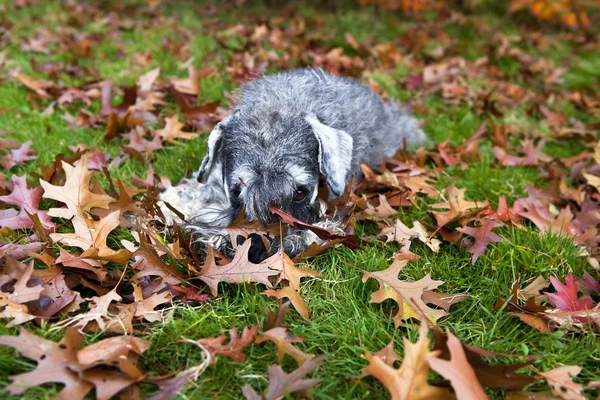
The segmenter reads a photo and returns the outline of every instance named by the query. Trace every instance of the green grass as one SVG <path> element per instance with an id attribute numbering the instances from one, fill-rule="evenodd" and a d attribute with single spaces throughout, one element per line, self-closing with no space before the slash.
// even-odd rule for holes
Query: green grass
<path id="1" fill-rule="evenodd" d="M 468 299 L 452 307 L 451 314 L 440 322 L 441 327 L 453 329 L 462 341 L 493 351 L 540 356 L 532 363 L 540 371 L 571 364 L 584 366 L 580 381 L 600 380 L 597 364 L 600 357 L 600 345 L 595 335 L 584 333 L 540 333 L 510 316 L 492 311 L 498 292 L 505 298 L 517 277 L 525 281 L 540 274 L 561 277 L 571 271 L 581 276 L 587 264 L 571 241 L 527 227 L 498 229 L 504 241 L 491 245 L 474 267 L 469 252 L 445 242 L 437 255 L 421 243 L 414 243 L 412 250 L 423 258 L 406 266 L 401 275 L 417 280 L 429 272 L 434 279 L 445 281 L 441 292 L 469 294 Z M 379 287 L 372 279 L 363 284 L 361 270 L 374 271 L 386 269 L 397 246 L 387 245 L 354 251 L 339 247 L 301 264 L 320 271 L 323 279 L 306 282 L 301 289 L 313 317 L 306 322 L 292 309 L 286 320 L 292 332 L 305 340 L 297 346 L 305 352 L 328 355 L 315 376 L 321 379 L 312 396 L 319 399 L 340 398 L 370 399 L 387 397 L 387 390 L 372 378 L 359 379 L 360 369 L 367 365 L 363 353 L 381 350 L 395 335 L 390 314 L 391 303 L 369 304 L 370 295 Z M 90 58 L 78 60 L 82 65 L 96 68 L 104 78 L 111 78 L 114 87 L 133 84 L 141 74 L 159 66 L 162 79 L 188 76 L 184 61 L 165 50 L 162 42 L 167 38 L 180 45 L 189 44 L 189 55 L 197 69 L 210 64 L 220 73 L 201 81 L 201 101 L 221 100 L 236 87 L 224 68 L 232 61 L 233 51 L 220 45 L 210 33 L 209 20 L 216 18 L 226 27 L 247 19 L 256 22 L 277 11 L 258 7 L 211 15 L 192 11 L 196 2 L 169 3 L 163 13 L 179 23 L 162 23 L 154 27 L 149 16 L 140 16 L 150 25 L 143 31 L 120 29 L 113 37 L 101 39 Z M 195 365 L 202 358 L 200 349 L 177 341 L 182 337 L 194 339 L 224 334 L 233 327 L 241 328 L 264 320 L 263 307 L 275 308 L 275 301 L 260 294 L 263 286 L 221 284 L 219 298 L 202 304 L 179 304 L 165 324 L 143 324 L 145 338 L 153 343 L 140 362 L 149 370 L 154 370 L 148 360 L 171 372 Z M 117 154 L 123 142 L 119 139 L 106 144 L 99 140 L 103 129 L 69 129 L 60 109 L 46 117 L 27 100 L 28 90 L 8 78 L 0 81 L 0 107 L 18 111 L 0 112 L 0 127 L 20 143 L 31 140 L 39 160 L 11 169 L 5 175 L 39 173 L 39 164 L 49 165 L 59 153 L 71 154 L 67 147 L 83 143 Z M 300 11 L 307 22 L 307 32 L 316 33 L 327 49 L 340 46 L 352 52 L 343 38 L 346 31 L 360 41 L 388 42 L 419 26 L 418 22 L 396 14 L 348 6 L 328 12 L 308 7 Z M 489 142 L 481 147 L 481 159 L 464 170 L 458 167 L 444 169 L 438 173 L 438 189 L 452 184 L 465 189 L 468 199 L 496 201 L 503 194 L 511 201 L 525 194 L 527 184 L 543 184 L 539 169 L 529 167 L 503 168 L 496 165 Z M 250 345 L 246 363 L 236 363 L 222 356 L 195 381 L 180 398 L 239 398 L 241 385 L 250 384 L 257 390 L 266 389 L 267 367 L 276 361 L 274 344 Z M 47 55 L 19 51 L 20 45 L 40 27 L 55 29 L 68 19 L 57 2 L 35 2 L 35 6 L 16 9 L 7 8 L 3 19 L 14 25 L 7 46 L 9 56 L 3 72 L 16 68 L 41 79 L 44 75 L 33 71 L 30 61 L 74 63 L 75 56 L 58 50 L 58 43 L 50 46 L 53 51 Z M 424 120 L 430 148 L 448 139 L 454 145 L 471 136 L 484 120 L 468 104 L 451 105 L 443 102 L 440 92 L 424 97 L 419 117 Z M 565 88 L 597 94 L 600 66 L 598 53 L 571 53 L 571 44 L 558 42 L 551 57 L 566 60 Z M 204 136 L 157 151 L 152 164 L 156 172 L 175 182 L 199 166 L 205 150 Z M 472 61 L 482 56 L 482 48 L 494 31 L 475 35 L 472 26 L 447 25 L 443 28 L 465 53 L 464 58 Z M 412 72 L 402 63 L 394 71 L 380 70 L 371 75 L 393 97 L 405 102 L 413 96 L 399 82 Z M 12 347 L 0 349 L 0 388 L 8 384 L 8 376 L 34 369 L 34 363 L 16 355 Z M 115 178 L 146 177 L 147 162 L 130 161 L 110 172 Z M 579 142 L 548 143 L 546 151 L 554 156 L 571 156 L 584 149 Z M 28 390 L 22 399 L 50 399 L 61 387 L 47 385 Z M 512 34 L 520 28 L 494 14 L 483 12 L 479 18 Z M 517 103 L 506 113 L 517 115 L 526 126 L 538 127 L 541 116 L 527 113 Z M 518 66 L 513 58 L 499 58 L 497 68 L 518 82 Z M 109 27 L 99 19 L 85 21 L 80 31 L 108 35 Z M 399 215 L 405 223 L 429 218 L 419 209 L 403 209 Z M 63 333 L 29 323 L 28 330 L 57 341 Z M 395 336 L 398 351 L 402 353 L 401 336 L 416 337 L 416 328 L 401 328 Z M 565 114 L 590 122 L 592 117 L 563 103 Z M 153 57 L 147 65 L 135 64 L 133 56 L 147 52 Z M 0 325 L 0 334 L 16 334 L 18 330 Z M 61 77 L 65 85 L 82 83 L 66 75 Z M 491 398 L 503 398 L 503 390 L 488 390 Z M 289 372 L 296 364 L 287 357 L 282 366 Z M 192 39 L 182 39 L 178 28 L 189 30 Z M 143 383 L 144 394 L 155 392 L 154 385 Z M 86 335 L 88 343 L 102 337 Z M 369 230 L 367 226 L 357 225 L 357 231 Z M 118 16 L 124 22 L 131 18 L 124 14 Z M 542 383 L 531 388 L 543 389 Z M 0 398 L 10 398 L 1 391 Z M 74 114 L 75 106 L 67 108 Z"/>

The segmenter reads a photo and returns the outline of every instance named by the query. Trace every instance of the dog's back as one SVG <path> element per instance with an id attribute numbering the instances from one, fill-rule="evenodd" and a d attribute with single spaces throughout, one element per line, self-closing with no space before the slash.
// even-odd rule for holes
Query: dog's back
<path id="1" fill-rule="evenodd" d="M 268 121 L 271 114 L 277 113 L 285 120 L 294 120 L 312 113 L 325 125 L 347 132 L 354 139 L 353 172 L 357 172 L 359 162 L 366 162 L 375 166 L 385 157 L 392 156 L 403 144 L 404 139 L 409 144 L 420 144 L 426 138 L 408 108 L 398 108 L 395 104 L 383 102 L 380 97 L 369 88 L 355 79 L 335 76 L 318 69 L 307 68 L 262 77 L 248 84 L 244 89 L 235 109 L 243 119 L 250 119 Z"/>

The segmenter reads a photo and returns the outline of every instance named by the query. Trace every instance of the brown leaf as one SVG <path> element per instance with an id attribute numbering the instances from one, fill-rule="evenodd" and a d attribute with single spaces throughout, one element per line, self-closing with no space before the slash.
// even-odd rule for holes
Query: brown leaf
<path id="1" fill-rule="evenodd" d="M 205 78 L 213 73 L 213 69 L 209 67 L 206 67 L 201 70 L 196 70 L 193 65 L 189 64 L 188 67 L 188 78 L 178 79 L 172 79 L 171 83 L 176 91 L 182 93 L 197 96 L 199 95 L 199 87 L 198 80 L 201 78 Z"/>
<path id="2" fill-rule="evenodd" d="M 78 326 L 82 331 L 88 323 L 95 321 L 97 324 L 100 330 L 104 330 L 106 326 L 106 322 L 111 320 L 114 318 L 109 313 L 109 307 L 113 301 L 121 301 L 122 297 L 116 293 L 116 289 L 114 289 L 104 295 L 99 297 L 94 296 L 91 299 L 94 304 L 86 313 L 78 315 L 71 320 L 66 320 L 62 323 L 70 324 L 74 322 L 73 326 Z"/>
<path id="3" fill-rule="evenodd" d="M 135 379 L 143 378 L 144 374 L 137 365 L 137 357 L 147 350 L 150 346 L 151 342 L 140 338 L 129 336 L 115 336 L 92 344 L 78 351 L 77 356 L 77 361 L 87 369 L 99 365 L 111 365 L 116 366 L 129 377 Z"/>
<path id="4" fill-rule="evenodd" d="M 441 227 L 453 222 L 462 220 L 462 219 L 471 215 L 474 210 L 482 209 L 488 207 L 487 202 L 479 203 L 475 201 L 469 201 L 465 199 L 465 193 L 466 189 L 458 189 L 454 186 L 450 186 L 444 190 L 445 195 L 449 200 L 445 203 L 430 204 L 430 208 L 435 209 L 448 209 L 448 212 L 431 212 L 436 219 L 438 227 Z"/>
<path id="5" fill-rule="evenodd" d="M 329 240 L 342 239 L 345 246 L 351 249 L 355 250 L 360 248 L 360 239 L 355 235 L 342 236 L 323 228 L 319 227 L 303 222 L 284 212 L 274 207 L 270 207 L 271 212 L 281 217 L 282 221 L 296 228 L 304 228 L 308 229 L 317 235 L 321 240 Z"/>
<path id="6" fill-rule="evenodd" d="M 32 277 L 34 270 L 34 263 L 32 259 L 27 265 L 18 262 L 16 259 L 9 257 L 6 264 L 11 263 L 18 264 L 24 268 L 20 272 L 20 276 L 12 286 L 10 293 L 4 292 L 4 296 L 14 303 L 21 304 L 40 299 L 41 293 L 44 289 L 41 284 L 30 285 L 29 283 Z"/>
<path id="7" fill-rule="evenodd" d="M 159 293 L 154 293 L 149 297 L 144 300 L 141 287 L 133 282 L 134 291 L 133 294 L 136 306 L 135 317 L 142 317 L 148 321 L 153 322 L 164 321 L 163 313 L 154 309 L 160 305 L 171 301 L 173 296 L 170 292 L 166 291 Z"/>
<path id="8" fill-rule="evenodd" d="M 396 261 L 387 269 L 383 271 L 373 272 L 363 271 L 363 282 L 370 278 L 374 278 L 379 282 L 380 286 L 379 290 L 372 294 L 370 303 L 380 303 L 387 299 L 393 299 L 398 305 L 399 309 L 394 318 L 395 327 L 403 326 L 411 317 L 421 321 L 423 312 L 430 319 L 434 321 L 448 314 L 443 310 L 430 308 L 424 301 L 423 296 L 426 290 L 434 290 L 444 282 L 432 280 L 429 275 L 415 282 L 407 281 L 399 281 L 398 275 L 402 268 L 406 265 L 408 261 L 404 260 L 402 261 Z"/>
<path id="9" fill-rule="evenodd" d="M 49 229 L 55 226 L 47 212 L 39 209 L 39 204 L 42 197 L 43 190 L 40 186 L 33 189 L 28 189 L 27 184 L 26 175 L 20 177 L 13 175 L 11 179 L 13 186 L 12 192 L 8 195 L 4 196 L 0 196 L 0 201 L 8 204 L 17 206 L 21 210 L 19 214 L 15 216 L 14 220 L 4 217 L 0 219 L 0 227 L 7 226 L 12 229 L 32 228 L 34 225 L 28 214 L 36 214 L 45 229 Z M 1 214 L 5 210 L 0 210 Z"/>
<path id="10" fill-rule="evenodd" d="M 268 307 L 264 307 L 264 311 L 266 315 L 266 320 L 264 326 L 264 330 L 267 331 L 273 328 L 278 327 L 284 327 L 284 323 L 285 317 L 289 309 L 291 302 L 289 301 L 278 305 L 277 311 L 273 313 Z"/>
<path id="11" fill-rule="evenodd" d="M 404 336 L 403 341 L 405 356 L 399 369 L 393 368 L 393 358 L 391 363 L 366 351 L 365 355 L 370 365 L 362 370 L 361 376 L 371 375 L 380 380 L 389 391 L 393 400 L 446 399 L 455 399 L 448 389 L 431 386 L 427 382 L 430 369 L 427 357 L 436 358 L 440 351 L 429 351 L 430 341 L 427 336 L 428 332 L 427 324 L 421 324 L 419 331 L 419 339 L 413 344 Z"/>
<path id="12" fill-rule="evenodd" d="M 216 266 L 212 250 L 209 246 L 205 265 L 202 268 L 199 278 L 209 286 L 214 297 L 218 296 L 218 283 L 222 281 L 233 283 L 238 283 L 255 282 L 262 283 L 271 289 L 272 285 L 268 278 L 277 275 L 282 271 L 276 268 L 277 266 L 263 262 L 259 264 L 254 264 L 248 260 L 248 254 L 251 244 L 251 240 L 246 240 L 240 247 L 239 245 L 234 257 L 230 263 L 223 266 Z"/>
<path id="13" fill-rule="evenodd" d="M 1 165 L 8 170 L 12 168 L 17 165 L 19 165 L 37 158 L 33 149 L 30 148 L 32 141 L 27 141 L 19 147 L 15 149 L 11 149 L 9 154 L 0 159 L 0 165 Z"/>
<path id="14" fill-rule="evenodd" d="M 166 263 L 159 255 L 150 242 L 150 237 L 145 234 L 139 234 L 139 240 L 140 246 L 133 254 L 133 256 L 136 261 L 134 268 L 139 271 L 131 278 L 134 280 L 150 276 L 158 276 L 162 278 L 164 284 L 175 285 L 184 282 L 183 278 L 177 270 L 173 263 Z"/>
<path id="15" fill-rule="evenodd" d="M 54 85 L 51 81 L 39 80 L 34 78 L 17 72 L 12 74 L 12 77 L 37 94 L 44 99 L 49 99 L 51 95 L 46 90 L 54 87 Z"/>
<path id="16" fill-rule="evenodd" d="M 289 374 L 286 374 L 279 365 L 273 365 L 269 367 L 269 386 L 265 395 L 261 399 L 268 400 L 275 400 L 283 398 L 287 394 L 307 390 L 313 387 L 318 383 L 319 379 L 303 379 L 303 377 L 313 370 L 319 367 L 325 356 L 325 354 L 308 361 Z M 261 398 L 247 383 L 242 389 L 244 396 L 249 400 L 260 400 Z"/>
<path id="17" fill-rule="evenodd" d="M 583 385 L 575 383 L 572 378 L 572 376 L 576 376 L 581 372 L 582 368 L 578 366 L 562 366 L 546 372 L 540 372 L 539 375 L 545 379 L 552 389 L 552 393 L 555 397 L 553 398 L 568 400 L 583 400 L 587 398 L 582 393 Z"/>
<path id="18" fill-rule="evenodd" d="M 448 332 L 448 340 L 447 344 L 450 352 L 451 357 L 449 361 L 443 360 L 430 355 L 425 356 L 429 363 L 431 368 L 450 381 L 453 388 L 458 398 L 467 400 L 478 399 L 487 399 L 487 397 L 466 357 L 463 347 L 459 339 L 450 332 Z"/>
<path id="19" fill-rule="evenodd" d="M 6 318 L 10 319 L 6 326 L 8 328 L 18 325 L 36 318 L 36 316 L 28 313 L 28 307 L 24 305 L 13 302 L 9 299 L 8 299 L 4 293 L 0 292 L 0 318 Z"/>
<path id="20" fill-rule="evenodd" d="M 242 362 L 246 360 L 246 354 L 244 354 L 243 349 L 250 344 L 254 343 L 256 334 L 258 329 L 258 325 L 254 325 L 250 327 L 244 327 L 243 332 L 239 338 L 235 327 L 230 330 L 230 341 L 226 344 L 222 344 L 226 339 L 225 334 L 217 337 L 203 338 L 196 341 L 186 340 L 205 349 L 210 355 L 210 363 L 214 364 L 216 360 L 216 355 L 220 354 L 229 358 L 237 362 Z"/>
<path id="21" fill-rule="evenodd" d="M 198 136 L 198 133 L 192 132 L 188 132 L 181 130 L 184 128 L 184 124 L 179 122 L 177 113 L 170 117 L 165 119 L 165 127 L 161 129 L 156 131 L 155 135 L 165 141 L 169 143 L 173 143 L 177 139 L 189 140 L 193 138 Z"/>
<path id="22" fill-rule="evenodd" d="M 160 66 L 143 75 L 138 78 L 137 85 L 139 88 L 140 92 L 147 92 L 151 91 L 154 84 L 156 80 L 160 74 Z"/>
<path id="23" fill-rule="evenodd" d="M 105 131 L 103 133 L 102 137 L 105 143 L 108 143 L 109 141 L 123 133 L 131 132 L 131 130 L 144 123 L 144 118 L 137 116 L 131 108 L 122 116 L 115 112 L 109 114 Z"/>
<path id="24" fill-rule="evenodd" d="M 64 338 L 58 343 L 50 341 L 30 333 L 21 327 L 19 336 L 0 336 L 0 345 L 13 347 L 21 353 L 21 355 L 37 362 L 37 367 L 32 371 L 10 377 L 12 383 L 4 389 L 13 395 L 19 395 L 29 388 L 47 383 L 60 383 L 66 385 L 59 394 L 63 399 L 82 399 L 94 387 L 91 383 L 81 380 L 76 372 L 72 371 L 70 367 L 77 362 L 77 350 L 84 338 L 77 333 L 76 329 L 67 329 Z"/>
<path id="25" fill-rule="evenodd" d="M 277 362 L 281 364 L 286 353 L 296 360 L 298 365 L 302 365 L 307 360 L 312 359 L 315 355 L 304 353 L 292 344 L 302 342 L 302 338 L 292 335 L 286 328 L 280 327 L 276 327 L 265 332 L 261 335 L 257 335 L 255 339 L 255 343 L 260 344 L 267 340 L 273 341 L 277 348 Z"/>
<path id="26" fill-rule="evenodd" d="M 71 254 L 60 248 L 60 256 L 54 261 L 58 264 L 61 264 L 65 267 L 72 268 L 80 270 L 89 271 L 98 281 L 103 282 L 108 272 L 99 261 L 90 259 L 82 259 Z"/>
<path id="27" fill-rule="evenodd" d="M 162 142 L 162 138 L 157 134 L 154 135 L 150 141 L 145 139 L 146 133 L 141 126 L 137 126 L 124 136 L 130 142 L 124 147 L 131 149 L 146 155 L 151 159 L 154 157 L 154 150 L 158 150 L 163 148 Z"/>
<path id="28" fill-rule="evenodd" d="M 320 275 L 317 271 L 300 268 L 296 268 L 294 263 L 284 252 L 279 252 L 260 263 L 267 265 L 269 268 L 281 271 L 276 284 L 280 284 L 282 280 L 286 280 L 289 284 L 289 286 L 277 291 L 268 290 L 262 293 L 279 298 L 288 297 L 294 306 L 305 319 L 309 319 L 308 310 L 300 294 L 300 281 L 302 277 L 317 277 Z"/>
<path id="29" fill-rule="evenodd" d="M 64 186 L 56 186 L 42 180 L 39 182 L 45 191 L 43 197 L 53 199 L 64 203 L 73 215 L 77 215 L 81 217 L 82 211 L 88 212 L 93 208 L 107 208 L 110 203 L 116 201 L 112 197 L 101 194 L 96 194 L 90 191 L 90 180 L 97 173 L 88 169 L 88 153 L 82 155 L 80 163 L 75 167 L 62 160 L 62 164 L 66 177 L 66 181 Z"/>
<path id="30" fill-rule="evenodd" d="M 521 388 L 535 382 L 536 378 L 517 373 L 518 370 L 530 364 L 536 358 L 531 356 L 527 362 L 519 362 L 512 364 L 490 364 L 484 357 L 493 359 L 499 356 L 508 357 L 514 357 L 516 355 L 490 352 L 467 344 L 461 344 L 463 353 L 475 374 L 479 383 L 482 387 Z M 439 328 L 432 325 L 431 330 L 433 334 L 434 344 L 434 350 L 440 350 L 439 359 L 448 360 L 453 356 L 451 355 L 448 331 L 445 333 Z"/>
<path id="31" fill-rule="evenodd" d="M 466 226 L 461 228 L 457 228 L 458 231 L 474 237 L 476 241 L 466 251 L 472 254 L 472 264 L 474 265 L 479 257 L 485 252 L 489 243 L 493 243 L 501 241 L 501 237 L 492 231 L 493 228 L 501 227 L 502 224 L 489 218 L 481 219 L 481 227 L 472 227 Z"/>

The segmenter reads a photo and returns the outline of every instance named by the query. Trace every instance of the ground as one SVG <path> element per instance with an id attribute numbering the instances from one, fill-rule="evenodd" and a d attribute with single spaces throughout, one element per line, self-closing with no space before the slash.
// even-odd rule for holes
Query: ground
<path id="1" fill-rule="evenodd" d="M 73 6 L 51 1 L 16 7 L 0 3 L 0 42 L 8 53 L 0 77 L 0 128 L 20 144 L 30 140 L 38 160 L 11 168 L 4 176 L 27 174 L 32 184 L 41 165 L 50 165 L 59 153 L 72 154 L 68 147 L 83 144 L 117 155 L 124 140 L 119 138 L 106 143 L 100 139 L 105 126 L 74 128 L 63 118 L 64 109 L 43 113 L 48 101 L 37 106 L 28 97 L 32 92 L 8 75 L 19 67 L 23 74 L 49 79 L 42 66 L 61 63 L 97 70 L 99 79 L 110 79 L 114 88 L 135 84 L 140 75 L 160 66 L 161 79 L 187 78 L 187 65 L 213 67 L 218 73 L 200 79 L 199 103 L 221 101 L 224 108 L 229 101 L 227 97 L 241 83 L 232 77 L 232 69 L 240 67 L 240 53 L 257 51 L 245 35 L 264 23 L 270 28 L 303 25 L 307 28 L 286 38 L 305 51 L 322 49 L 322 55 L 339 46 L 350 60 L 322 60 L 322 67 L 353 75 L 377 88 L 384 97 L 411 103 L 429 138 L 425 147 L 433 152 L 440 143 L 458 144 L 472 136 L 482 123 L 513 126 L 521 137 L 548 137 L 542 152 L 558 159 L 572 157 L 585 149 L 583 138 L 556 138 L 544 112 L 533 109 L 531 98 L 503 102 L 499 112 L 482 112 L 468 95 L 453 97 L 438 90 L 427 91 L 421 86 L 410 88 L 409 79 L 443 56 L 473 65 L 486 56 L 496 68 L 497 78 L 546 97 L 553 90 L 557 98 L 544 103 L 566 117 L 588 125 L 598 121 L 598 114 L 574 106 L 561 95 L 579 91 L 597 99 L 600 80 L 600 51 L 594 51 L 567 29 L 549 24 L 538 26 L 528 15 L 507 16 L 501 7 L 481 7 L 470 13 L 440 15 L 435 12 L 411 15 L 348 4 L 319 9 L 312 5 L 273 8 L 246 4 L 227 8 L 206 7 L 200 2 L 165 2 L 155 14 L 144 4 L 129 3 L 112 11 L 109 3 L 81 13 Z M 469 298 L 453 306 L 449 315 L 438 322 L 441 327 L 453 330 L 462 342 L 492 351 L 539 356 L 532 365 L 541 372 L 564 365 L 582 365 L 579 382 L 599 380 L 600 343 L 592 331 L 541 333 L 512 316 L 493 310 L 498 294 L 506 298 L 518 276 L 524 282 L 541 275 L 563 277 L 571 270 L 577 277 L 592 269 L 572 239 L 542 232 L 527 222 L 520 228 L 506 226 L 496 230 L 503 240 L 492 244 L 473 266 L 470 255 L 462 246 L 445 243 L 437 254 L 418 241 L 410 249 L 423 258 L 404 267 L 400 276 L 417 280 L 428 274 L 443 282 L 443 293 L 467 293 Z M 387 268 L 398 245 L 393 243 L 357 250 L 338 248 L 305 260 L 299 265 L 319 271 L 322 278 L 303 282 L 302 292 L 312 315 L 308 322 L 292 310 L 285 319 L 293 333 L 304 339 L 298 347 L 307 353 L 328 355 L 314 376 L 322 381 L 312 391 L 313 398 L 387 398 L 387 390 L 374 378 L 359 378 L 361 368 L 366 367 L 365 351 L 377 352 L 394 338 L 402 355 L 401 336 L 415 340 L 417 327 L 394 329 L 389 304 L 369 304 L 371 295 L 378 287 L 374 280 L 361 282 L 362 270 L 377 271 Z M 264 320 L 264 307 L 274 308 L 276 301 L 261 294 L 264 286 L 221 284 L 218 298 L 203 303 L 175 303 L 174 314 L 163 323 L 141 323 L 142 336 L 153 343 L 140 362 L 144 365 L 157 365 L 170 372 L 196 365 L 202 355 L 197 347 L 177 341 L 182 337 L 195 339 L 223 334 L 233 327 L 242 328 Z M 466 190 L 466 198 L 497 206 L 499 196 L 504 195 L 510 203 L 526 194 L 526 185 L 545 185 L 544 168 L 535 166 L 499 167 L 488 136 L 479 149 L 480 159 L 463 168 L 457 166 L 437 168 L 436 188 L 443 189 L 453 184 Z M 273 343 L 246 348 L 247 360 L 240 363 L 221 357 L 181 394 L 181 398 L 240 398 L 240 388 L 246 383 L 257 389 L 266 388 L 267 367 L 276 361 Z M 156 152 L 151 163 L 155 172 L 176 182 L 199 167 L 205 150 L 205 134 L 188 141 L 177 141 Z M 68 23 L 73 35 L 89 33 L 89 54 L 79 54 L 59 43 L 47 43 L 48 54 L 24 50 L 23 45 L 46 29 L 53 31 Z M 564 70 L 559 80 L 544 84 L 551 71 L 533 72 L 508 53 L 497 55 L 503 39 L 512 48 Z M 36 364 L 17 355 L 11 347 L 0 348 L 0 388 L 9 384 L 9 376 L 31 370 Z M 128 180 L 134 176 L 146 177 L 147 162 L 134 158 L 110 170 L 113 178 Z M 285 62 L 268 62 L 267 72 L 314 63 L 319 57 L 290 53 Z M 402 207 L 398 217 L 408 225 L 415 221 L 431 221 L 423 207 Z M 51 329 L 52 324 L 27 323 L 27 329 L 49 339 L 58 340 L 64 331 Z M 61 386 L 46 385 L 28 390 L 22 398 L 50 398 Z M 462 86 L 485 90 L 489 81 L 468 73 L 460 77 Z M 400 49 L 391 62 L 381 55 L 374 57 L 378 45 L 389 43 Z M 78 85 L 91 78 L 60 74 L 65 86 Z M 162 109 L 157 126 L 176 109 L 173 100 Z M 356 223 L 358 235 L 373 234 L 371 225 Z M 490 398 L 504 398 L 503 389 L 486 389 Z M 0 335 L 15 335 L 19 329 L 0 326 Z M 144 395 L 157 391 L 153 384 L 141 383 Z M 295 362 L 287 357 L 282 365 L 288 372 L 295 367 Z M 102 334 L 86 334 L 86 344 L 99 340 Z M 548 388 L 542 381 L 527 388 L 534 391 Z M 287 52 L 267 43 L 264 47 L 281 55 Z M 96 100 L 88 109 L 98 113 L 101 103 Z M 113 245 L 129 235 L 113 236 Z M 351 64 L 362 59 L 366 65 Z"/>

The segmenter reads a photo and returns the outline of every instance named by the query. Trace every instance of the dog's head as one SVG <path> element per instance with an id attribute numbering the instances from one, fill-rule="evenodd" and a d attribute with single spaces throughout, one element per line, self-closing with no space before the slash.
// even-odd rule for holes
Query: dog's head
<path id="1" fill-rule="evenodd" d="M 221 180 L 230 203 L 232 216 L 244 206 L 248 221 L 259 221 L 264 224 L 275 222 L 277 218 L 268 210 L 272 206 L 278 208 L 304 222 L 313 223 L 320 216 L 317 196 L 320 175 L 324 175 L 331 192 L 335 197 L 342 194 L 348 181 L 352 163 L 353 140 L 349 134 L 321 123 L 315 115 L 305 115 L 289 119 L 276 112 L 263 119 L 235 112 L 215 126 L 208 139 L 208 149 L 198 174 L 198 182 Z"/>

